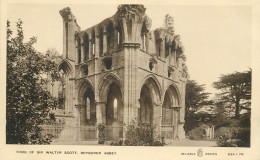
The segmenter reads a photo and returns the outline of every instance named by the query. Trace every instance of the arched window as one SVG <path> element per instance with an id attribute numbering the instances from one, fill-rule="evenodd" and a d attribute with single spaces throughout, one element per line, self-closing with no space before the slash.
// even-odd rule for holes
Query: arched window
<path id="1" fill-rule="evenodd" d="M 81 61 L 81 44 L 79 36 L 77 39 L 77 44 L 78 58 L 78 63 L 82 62 Z"/>
<path id="2" fill-rule="evenodd" d="M 86 119 L 90 120 L 88 119 L 90 119 L 90 114 L 91 110 L 90 107 L 91 109 L 90 103 L 90 99 L 88 98 L 86 98 L 86 103 L 85 101 L 86 105 Z"/>
<path id="3" fill-rule="evenodd" d="M 143 51 L 147 51 L 147 49 L 146 42 L 147 40 L 146 37 L 147 39 L 146 35 L 148 32 L 147 28 L 146 27 L 145 23 L 144 22 L 141 30 L 141 36 L 140 34 L 141 38 L 141 48 Z"/>
<path id="4" fill-rule="evenodd" d="M 114 111 L 114 119 L 117 120 L 118 118 L 117 119 L 118 115 L 118 111 L 117 106 L 118 108 L 117 103 L 117 99 L 115 98 L 113 103 Z"/>
<path id="5" fill-rule="evenodd" d="M 96 123 L 96 111 L 95 98 L 94 91 L 93 93 L 92 89 L 88 88 L 84 93 L 83 99 L 82 103 L 84 107 L 79 108 L 81 109 L 81 117 L 80 119 L 81 125 L 95 125 Z"/>
<path id="6" fill-rule="evenodd" d="M 166 36 L 165 38 L 165 57 L 166 59 L 169 55 L 169 46 Z"/>
<path id="7" fill-rule="evenodd" d="M 99 37 L 100 42 L 99 45 L 99 56 L 102 56 L 103 54 L 103 42 L 104 44 L 103 39 L 103 28 L 100 28 Z"/>
<path id="8" fill-rule="evenodd" d="M 116 49 L 120 49 L 120 48 L 122 44 L 123 38 L 122 30 L 120 25 L 119 23 L 117 30 L 118 31 L 117 33 L 118 35 L 117 36 L 118 42 L 117 40 L 118 48 Z"/>
<path id="9" fill-rule="evenodd" d="M 95 54 L 95 39 L 96 39 L 95 35 L 95 31 L 93 31 L 92 34 L 92 52 L 91 50 L 92 53 L 91 58 L 93 58 Z"/>
<path id="10" fill-rule="evenodd" d="M 89 38 L 87 34 L 85 34 L 84 37 L 84 61 L 88 60 L 89 58 Z"/>
<path id="11" fill-rule="evenodd" d="M 59 103 L 58 101 L 59 104 L 58 105 L 59 107 L 57 108 L 61 109 L 65 109 L 65 105 L 66 93 L 66 76 L 63 70 L 60 70 L 61 79 L 59 87 L 58 99 Z"/>
<path id="12" fill-rule="evenodd" d="M 110 55 L 113 50 L 114 44 L 114 30 L 112 22 L 111 24 L 110 22 L 107 28 L 107 51 L 109 55 Z"/>

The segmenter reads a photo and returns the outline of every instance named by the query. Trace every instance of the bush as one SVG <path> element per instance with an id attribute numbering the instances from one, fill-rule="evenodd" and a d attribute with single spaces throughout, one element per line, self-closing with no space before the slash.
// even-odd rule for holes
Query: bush
<path id="1" fill-rule="evenodd" d="M 155 129 L 155 125 L 151 124 L 144 124 L 146 123 L 140 124 L 135 124 L 133 121 L 133 123 L 127 126 L 126 137 L 126 139 L 124 145 L 131 146 L 163 146 L 164 144 L 163 140 L 159 137 L 157 135 Z"/>
<path id="2" fill-rule="evenodd" d="M 106 140 L 105 131 L 105 125 L 100 123 L 99 125 L 98 123 L 98 132 L 99 130 L 98 137 L 98 144 L 104 144 L 105 140 Z"/>
<path id="3" fill-rule="evenodd" d="M 194 140 L 200 140 L 206 138 L 205 135 L 204 131 L 203 131 L 206 126 L 207 129 L 208 125 L 201 124 L 203 125 L 200 125 L 197 127 L 188 132 L 187 135 L 189 138 L 189 139 Z"/>
<path id="4" fill-rule="evenodd" d="M 228 127 L 223 127 L 218 130 L 218 135 L 221 133 L 223 134 L 220 136 L 218 136 L 219 138 L 217 141 L 218 146 L 225 147 L 250 147 L 250 128 L 244 128 L 234 127 L 226 128 Z"/>

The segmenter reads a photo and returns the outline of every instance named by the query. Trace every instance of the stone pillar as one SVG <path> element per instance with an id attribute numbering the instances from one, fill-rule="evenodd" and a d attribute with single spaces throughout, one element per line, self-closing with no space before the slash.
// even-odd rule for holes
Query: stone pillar
<path id="1" fill-rule="evenodd" d="M 76 109 L 76 113 L 75 113 L 77 121 L 76 119 L 77 122 L 76 123 L 77 126 L 80 126 L 81 122 L 80 123 L 81 115 L 81 110 L 80 112 L 81 108 L 81 104 L 77 104 L 76 106 L 75 104 Z"/>
<path id="2" fill-rule="evenodd" d="M 96 34 L 95 41 L 95 57 L 98 58 L 99 57 L 100 47 L 99 49 L 100 44 L 100 41 L 99 34 Z M 100 33 L 98 31 L 95 33 Z"/>
<path id="3" fill-rule="evenodd" d="M 185 137 L 184 124 L 183 122 L 179 122 L 178 127 L 178 138 L 181 140 L 185 139 L 187 137 Z"/>
<path id="4" fill-rule="evenodd" d="M 86 115 L 85 105 L 81 104 L 78 106 L 80 106 L 79 110 L 80 112 L 80 126 L 84 126 L 85 125 L 85 121 Z"/>
<path id="5" fill-rule="evenodd" d="M 85 55 L 84 52 L 85 54 L 84 43 L 81 43 L 81 63 L 85 63 L 84 62 L 86 58 L 85 59 Z"/>
<path id="6" fill-rule="evenodd" d="M 136 120 L 137 123 L 141 122 L 141 114 L 140 105 L 141 107 L 140 103 L 140 99 L 138 99 L 138 101 L 135 108 L 136 108 L 135 114 Z"/>
<path id="7" fill-rule="evenodd" d="M 173 110 L 173 122 L 174 128 L 173 139 L 176 140 L 178 128 L 177 116 L 176 112 L 177 114 L 176 109 L 175 107 Z"/>
<path id="8" fill-rule="evenodd" d="M 68 91 L 69 85 L 68 81 L 69 83 L 69 78 L 67 74 L 65 77 L 65 82 L 66 80 L 65 85 L 66 83 L 65 90 L 65 110 L 66 114 L 68 111 L 68 107 L 69 97 L 68 93 L 69 89 Z"/>
<path id="9" fill-rule="evenodd" d="M 96 102 L 96 111 L 97 125 L 100 123 L 102 123 L 106 124 L 106 109 L 105 102 Z"/>
<path id="10" fill-rule="evenodd" d="M 165 59 L 165 40 L 162 39 L 160 43 L 160 46 L 161 52 L 160 52 L 162 60 L 163 59 Z"/>
<path id="11" fill-rule="evenodd" d="M 173 53 L 174 65 L 176 68 L 177 66 L 177 60 L 176 51 L 174 49 Z"/>
<path id="12" fill-rule="evenodd" d="M 169 60 L 169 64 L 172 65 L 172 57 L 171 48 L 171 44 L 169 42 L 169 54 L 168 58 Z"/>
<path id="13" fill-rule="evenodd" d="M 145 35 L 145 46 L 146 50 L 145 51 L 149 53 L 149 32 L 146 32 Z"/>
<path id="14" fill-rule="evenodd" d="M 118 33 L 120 33 L 116 30 L 114 30 L 114 50 L 113 48 L 114 51 L 118 50 L 118 46 L 119 46 L 118 42 L 119 38 L 118 40 Z"/>
<path id="15" fill-rule="evenodd" d="M 88 55 L 89 59 L 92 59 L 92 46 L 91 39 L 89 39 L 89 54 L 88 52 L 89 56 Z"/>
<path id="16" fill-rule="evenodd" d="M 156 131 L 157 131 L 159 136 L 161 137 L 161 131 L 162 115 L 162 105 L 160 104 L 154 104 L 153 107 L 154 105 L 153 109 L 154 107 L 153 112 L 153 122 L 156 126 Z"/>

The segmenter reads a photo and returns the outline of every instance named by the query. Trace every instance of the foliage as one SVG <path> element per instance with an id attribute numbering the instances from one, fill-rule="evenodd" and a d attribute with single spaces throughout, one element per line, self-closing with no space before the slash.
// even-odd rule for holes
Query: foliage
<path id="1" fill-rule="evenodd" d="M 65 98 L 62 92 L 60 92 L 62 91 L 58 92 L 58 108 L 60 109 L 64 109 L 65 107 L 64 108 L 65 104 Z"/>
<path id="2" fill-rule="evenodd" d="M 51 58 L 36 51 L 33 46 L 38 40 L 33 36 L 26 44 L 24 41 L 24 36 L 21 19 L 16 23 L 17 29 L 17 37 L 12 37 L 13 32 L 10 28 L 10 21 L 7 22 L 7 92 L 6 117 L 7 121 L 6 128 L 6 143 L 11 144 L 42 144 L 50 142 L 50 137 L 41 137 L 41 128 L 38 126 L 42 124 L 48 119 L 49 111 L 57 106 L 57 99 L 53 98 L 50 93 L 43 89 L 43 85 L 47 83 L 43 75 L 49 74 L 53 80 L 60 78 L 56 69 L 57 67 Z"/>
<path id="3" fill-rule="evenodd" d="M 137 124 L 133 122 L 133 123 L 127 126 L 126 137 L 126 139 L 124 145 L 131 146 L 163 146 L 164 144 L 160 137 L 157 136 L 155 129 L 156 128 L 154 124 L 146 124 L 148 123 Z"/>
<path id="4" fill-rule="evenodd" d="M 204 92 L 205 88 L 205 85 L 200 85 L 194 80 L 188 80 L 187 84 L 186 85 L 186 91 L 185 100 L 186 104 L 185 111 L 185 125 L 184 127 L 186 132 L 187 132 L 198 126 L 198 123 L 197 123 L 193 120 L 198 118 L 195 118 L 199 116 L 194 113 L 199 110 L 202 107 L 206 105 L 210 105 L 214 102 L 207 100 L 209 96 L 210 93 L 208 93 Z"/>
<path id="5" fill-rule="evenodd" d="M 239 117 L 240 109 L 249 109 L 251 104 L 251 68 L 250 70 L 243 72 L 236 72 L 231 74 L 223 75 L 222 74 L 218 81 L 213 83 L 214 88 L 219 89 L 221 92 L 221 99 L 223 103 L 230 103 L 235 105 L 234 110 L 235 108 L 235 117 L 237 118 Z M 231 104 L 230 107 L 234 107 Z"/>
<path id="6" fill-rule="evenodd" d="M 122 146 L 123 144 L 123 140 L 121 139 L 113 141 L 107 141 L 103 144 L 105 145 L 116 146 Z"/>
<path id="7" fill-rule="evenodd" d="M 191 130 L 187 133 L 187 137 L 188 135 L 189 139 L 194 140 L 200 140 L 205 138 L 204 134 L 203 132 L 205 131 L 203 131 L 205 127 L 209 127 L 206 125 L 202 124 L 197 127 Z"/>
<path id="8" fill-rule="evenodd" d="M 221 128 L 219 129 L 223 129 L 221 130 L 226 129 L 225 134 L 222 135 L 217 141 L 218 146 L 225 147 L 250 147 L 250 128 L 231 127 L 226 128 L 226 127 L 225 128 Z"/>
<path id="9" fill-rule="evenodd" d="M 104 143 L 106 139 L 105 132 L 105 125 L 101 123 L 99 124 L 98 125 L 98 132 L 99 130 L 98 135 L 98 143 L 100 144 L 104 144 Z"/>
<path id="10" fill-rule="evenodd" d="M 218 142 L 217 140 L 219 146 L 232 147 L 236 146 L 237 147 L 249 147 L 250 145 L 250 114 L 244 114 L 237 118 L 225 118 L 224 121 L 216 123 L 215 132 L 215 137 L 219 138 L 218 139 Z"/>

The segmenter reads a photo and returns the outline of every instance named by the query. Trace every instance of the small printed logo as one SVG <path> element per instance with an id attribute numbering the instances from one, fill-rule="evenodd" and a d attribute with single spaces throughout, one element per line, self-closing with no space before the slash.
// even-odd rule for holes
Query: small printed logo
<path id="1" fill-rule="evenodd" d="M 203 152 L 201 148 L 197 151 L 197 156 L 200 157 L 202 157 L 203 156 Z"/>

